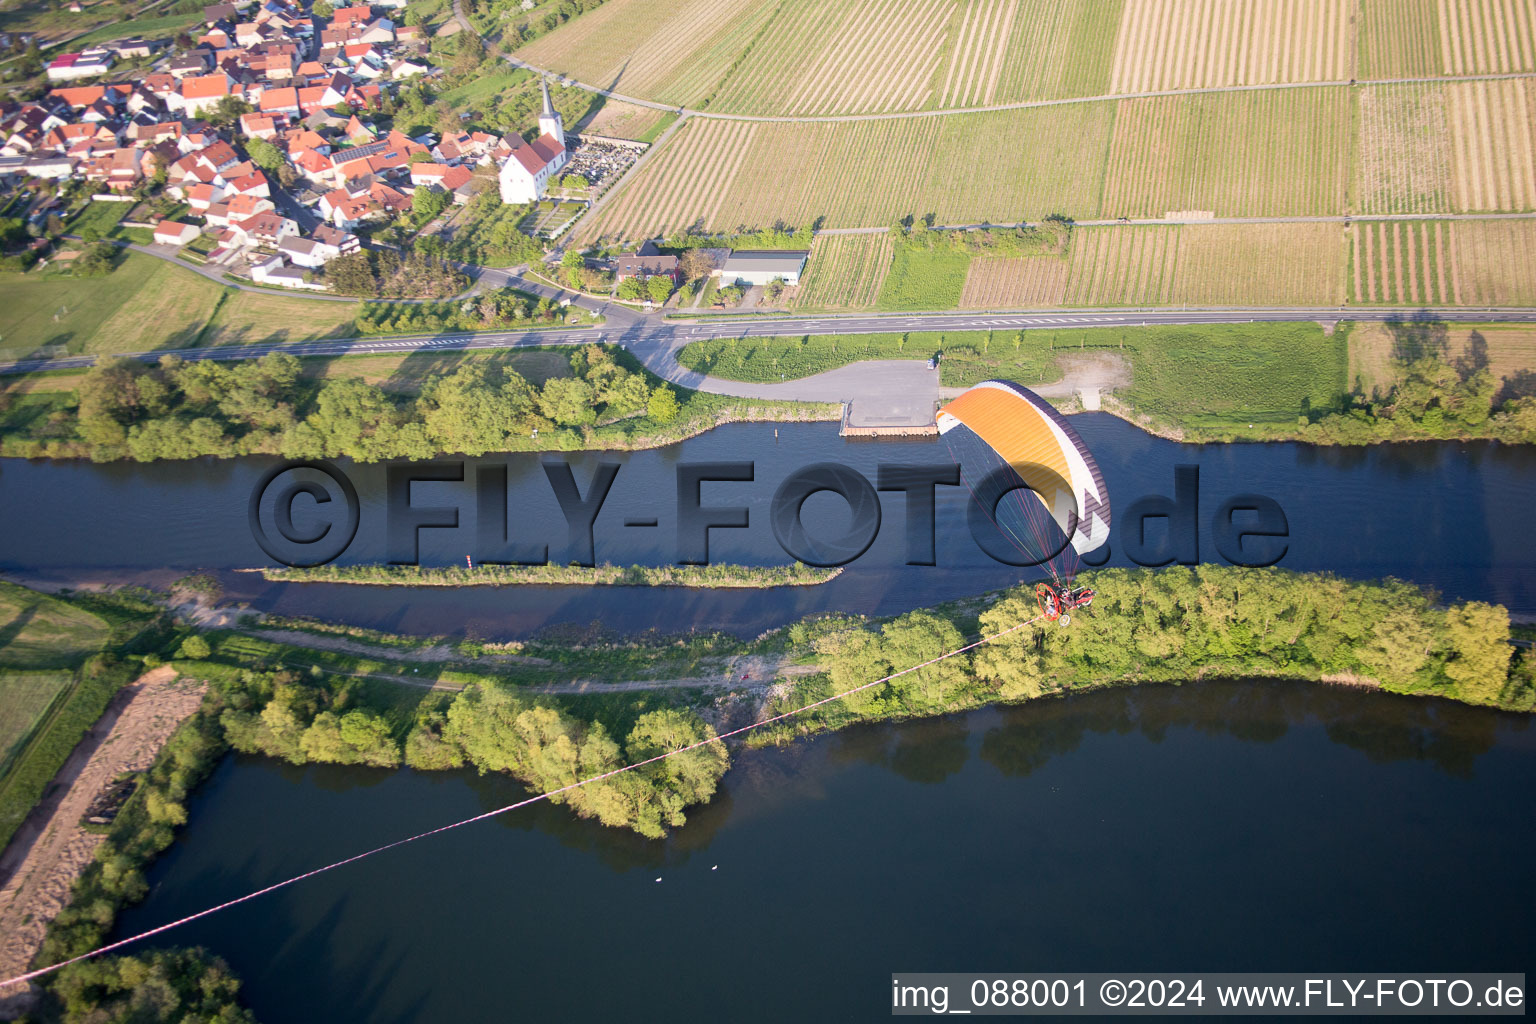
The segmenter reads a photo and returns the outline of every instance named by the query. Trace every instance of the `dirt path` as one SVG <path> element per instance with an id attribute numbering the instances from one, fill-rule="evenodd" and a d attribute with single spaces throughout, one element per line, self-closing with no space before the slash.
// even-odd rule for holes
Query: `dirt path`
<path id="1" fill-rule="evenodd" d="M 1098 351 L 1091 354 L 1065 353 L 1056 359 L 1064 375 L 1054 382 L 1043 384 L 1024 382 L 1029 389 L 1045 398 L 1067 398 L 1075 395 L 1082 397 L 1085 408 L 1097 408 L 1100 394 L 1129 386 L 1132 380 L 1130 363 L 1117 353 Z M 941 387 L 939 391 L 941 399 L 953 399 L 968 389 L 956 387 Z"/>
<path id="2" fill-rule="evenodd" d="M 716 688 L 759 689 L 771 686 L 779 679 L 813 674 L 821 669 L 814 665 L 790 665 L 778 659 L 762 656 L 741 656 L 727 660 L 719 676 L 700 676 L 679 678 L 634 680 L 609 683 L 582 679 L 568 683 L 530 686 L 520 688 L 523 692 L 543 694 L 571 694 L 621 692 L 677 688 Z"/>
<path id="3" fill-rule="evenodd" d="M 405 649 L 396 649 L 338 637 L 329 637 L 296 630 L 270 629 L 246 629 L 241 631 L 252 636 L 294 646 L 338 652 L 366 657 L 427 663 L 470 660 L 459 654 L 451 644 L 443 643 Z M 486 654 L 473 661 L 544 666 L 551 664 L 547 659 L 531 656 L 508 654 Z"/>
<path id="4" fill-rule="evenodd" d="M 684 688 L 764 688 L 783 678 L 794 678 L 815 673 L 821 670 L 817 665 L 791 665 L 779 659 L 762 656 L 736 656 L 722 661 L 718 674 L 697 676 L 641 679 L 612 682 L 579 679 L 564 683 L 518 685 L 514 692 L 543 695 L 568 695 Z M 463 687 L 434 680 L 381 672 L 357 672 L 326 670 L 327 674 L 374 680 L 433 690 L 459 691 Z M 299 663 L 283 662 L 293 667 L 305 667 Z"/>
<path id="5" fill-rule="evenodd" d="M 36 811 L 43 819 L 23 837 L 20 833 L 5 856 L 10 860 L 19 843 L 23 848 L 18 866 L 0 892 L 0 978 L 25 972 L 40 947 L 49 921 L 65 906 L 74 881 L 91 860 L 106 836 L 83 829 L 80 823 L 97 794 L 122 772 L 145 770 L 178 725 L 198 709 L 207 684 L 179 679 L 168 665 L 145 674 L 120 692 L 108 714 L 83 740 L 53 783 L 54 791 Z M 0 1018 L 11 1018 L 26 1010 L 34 997 L 30 989 L 16 986 L 0 991 Z"/>

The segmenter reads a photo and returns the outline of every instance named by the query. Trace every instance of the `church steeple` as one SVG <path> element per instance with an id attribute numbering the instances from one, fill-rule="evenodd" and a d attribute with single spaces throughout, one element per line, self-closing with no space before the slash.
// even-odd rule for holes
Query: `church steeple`
<path id="1" fill-rule="evenodd" d="M 564 141 L 563 123 L 560 114 L 554 109 L 549 92 L 546 78 L 540 76 L 542 99 L 542 106 L 538 121 L 540 133 L 551 135 L 563 145 Z"/>

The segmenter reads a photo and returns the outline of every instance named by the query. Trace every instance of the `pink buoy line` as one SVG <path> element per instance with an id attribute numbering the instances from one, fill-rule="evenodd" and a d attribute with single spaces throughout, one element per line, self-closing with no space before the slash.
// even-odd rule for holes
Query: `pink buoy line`
<path id="1" fill-rule="evenodd" d="M 0 981 L 0 990 L 45 976 L 71 965 L 107 954 L 300 882 L 398 847 L 501 815 L 713 743 L 721 743 L 730 738 L 785 720 L 859 692 L 904 676 L 999 639 L 1039 621 L 1038 616 L 915 665 L 793 709 L 637 762 L 604 772 L 487 812 L 394 841 L 311 870 L 54 964 Z"/>

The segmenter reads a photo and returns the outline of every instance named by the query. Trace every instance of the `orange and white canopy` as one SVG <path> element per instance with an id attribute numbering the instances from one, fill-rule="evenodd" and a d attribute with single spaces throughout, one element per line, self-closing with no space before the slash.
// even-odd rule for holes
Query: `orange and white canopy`
<path id="1" fill-rule="evenodd" d="M 1107 541 L 1111 523 L 1109 497 L 1101 472 L 1085 444 L 1063 416 L 1037 395 L 1013 381 L 988 380 L 970 388 L 940 411 L 936 422 L 942 435 L 961 429 L 972 432 L 1021 476 L 1079 554 L 1094 550 Z"/>

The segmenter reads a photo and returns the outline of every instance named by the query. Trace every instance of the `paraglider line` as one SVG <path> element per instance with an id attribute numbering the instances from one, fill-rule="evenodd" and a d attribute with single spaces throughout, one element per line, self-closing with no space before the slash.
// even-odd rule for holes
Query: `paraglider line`
<path id="1" fill-rule="evenodd" d="M 45 976 L 71 965 L 112 952 L 300 882 L 410 843 L 495 817 L 687 752 L 783 721 L 854 694 L 899 678 L 1004 637 L 1039 621 L 1040 615 L 998 632 L 986 636 L 918 664 L 784 712 L 690 744 L 535 795 L 508 805 L 382 845 L 294 876 L 227 901 L 51 965 L 0 981 L 0 990 Z"/>

